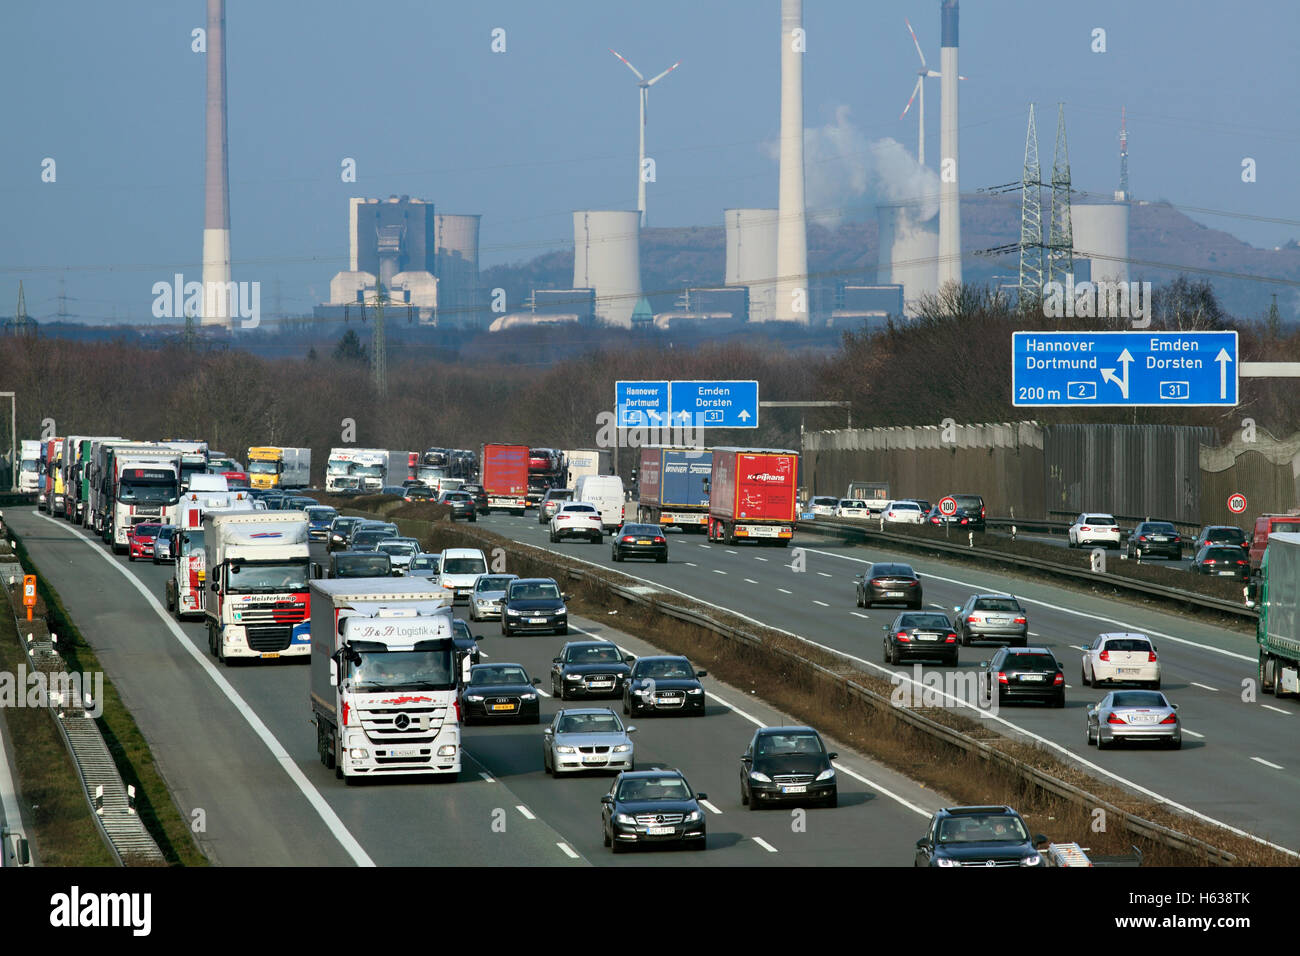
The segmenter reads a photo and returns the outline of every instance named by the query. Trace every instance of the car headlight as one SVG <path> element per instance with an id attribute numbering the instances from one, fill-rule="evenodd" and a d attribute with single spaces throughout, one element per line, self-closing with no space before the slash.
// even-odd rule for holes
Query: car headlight
<path id="1" fill-rule="evenodd" d="M 614 822 L 625 825 L 636 826 L 636 821 L 634 817 L 627 814 L 619 813 L 614 816 Z"/>
<path id="2" fill-rule="evenodd" d="M 755 771 L 751 771 L 749 775 L 750 779 L 758 782 L 769 783 L 771 782 L 771 778 L 767 775 L 763 773 Z"/>
<path id="3" fill-rule="evenodd" d="M 490 606 L 492 602 L 482 599 L 477 599 L 476 604 L 480 607 L 486 607 Z"/>
<path id="4" fill-rule="evenodd" d="M 521 699 L 530 701 L 537 699 L 537 693 L 528 692 L 521 695 Z"/>
<path id="5" fill-rule="evenodd" d="M 362 760 L 367 758 L 368 754 L 367 750 L 360 748 L 353 748 L 348 752 L 352 760 Z"/>
<path id="6" fill-rule="evenodd" d="M 566 680 L 576 681 L 581 680 L 581 674 L 568 674 L 564 676 Z"/>
<path id="7" fill-rule="evenodd" d="M 554 610 L 553 613 L 557 616 L 563 616 L 567 614 L 567 608 L 562 607 Z"/>
<path id="8" fill-rule="evenodd" d="M 955 867 L 960 866 L 960 863 L 954 859 L 943 857 L 936 857 L 933 862 L 937 867 Z"/>
<path id="9" fill-rule="evenodd" d="M 612 752 L 623 753 L 628 752 L 632 750 L 632 744 L 620 744 L 612 748 Z"/>
<path id="10" fill-rule="evenodd" d="M 515 609 L 506 609 L 506 613 L 511 616 L 518 616 L 521 612 Z"/>
<path id="11" fill-rule="evenodd" d="M 692 688 L 688 689 L 688 693 L 694 695 L 698 695 L 703 693 L 702 688 Z"/>
<path id="12" fill-rule="evenodd" d="M 650 696 L 652 693 L 652 689 L 648 687 L 641 687 L 643 688 L 638 688 L 633 691 L 636 695 L 643 697 Z"/>
<path id="13" fill-rule="evenodd" d="M 556 753 L 565 754 L 571 754 L 576 753 L 576 748 L 572 746 L 562 745 L 557 745 L 555 748 Z"/>
<path id="14" fill-rule="evenodd" d="M 703 817 L 701 810 L 694 810 L 686 815 L 684 822 L 691 823 L 700 821 Z"/>
<path id="15" fill-rule="evenodd" d="M 482 695 L 468 695 L 466 699 L 470 702 L 480 703 L 484 699 Z"/>
<path id="16" fill-rule="evenodd" d="M 1023 866 L 1036 866 L 1042 863 L 1042 856 L 1036 852 L 1022 859 L 1021 864 Z"/>
<path id="17" fill-rule="evenodd" d="M 835 778 L 835 772 L 833 768 L 828 768 L 816 776 L 816 781 L 830 780 Z"/>
<path id="18" fill-rule="evenodd" d="M 437 756 L 442 757 L 454 756 L 456 752 L 456 745 L 444 745 L 439 747 L 437 752 Z"/>

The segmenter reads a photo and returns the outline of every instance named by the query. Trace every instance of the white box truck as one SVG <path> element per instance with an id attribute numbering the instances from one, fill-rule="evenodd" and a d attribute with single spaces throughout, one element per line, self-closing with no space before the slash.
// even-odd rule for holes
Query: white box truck
<path id="1" fill-rule="evenodd" d="M 622 480 L 619 476 L 605 475 L 595 475 L 581 477 L 576 484 L 574 500 L 589 503 L 596 506 L 600 512 L 603 526 L 606 531 L 613 530 L 621 526 L 625 519 L 626 496 Z"/>
<path id="2" fill-rule="evenodd" d="M 574 489 L 579 479 L 585 476 L 608 475 L 611 469 L 611 452 L 607 449 L 594 450 L 590 449 L 564 450 L 563 454 L 566 467 L 565 487 Z"/>
<path id="3" fill-rule="evenodd" d="M 304 511 L 257 511 L 242 513 L 204 513 L 202 521 L 207 592 L 204 603 L 209 649 L 218 660 L 229 664 L 234 658 L 269 659 L 310 655 L 309 560 L 308 520 Z"/>
<path id="4" fill-rule="evenodd" d="M 190 615 L 203 616 L 205 604 L 206 563 L 202 519 L 205 514 L 215 512 L 254 512 L 254 501 L 243 492 L 222 491 L 204 491 L 194 486 L 202 479 L 215 479 L 225 485 L 224 475 L 194 475 L 191 480 L 191 489 L 182 495 L 179 503 L 172 549 L 170 573 L 165 583 L 165 598 L 167 610 L 181 620 Z"/>
<path id="5" fill-rule="evenodd" d="M 319 579 L 311 582 L 311 667 L 310 696 L 321 762 L 349 783 L 363 778 L 416 774 L 438 774 L 454 778 L 461 769 L 457 668 L 451 611 L 440 589 L 414 578 Z"/>
<path id="6" fill-rule="evenodd" d="M 37 440 L 21 440 L 20 459 L 20 467 L 18 481 L 18 488 L 21 493 L 28 494 L 35 493 L 38 489 L 39 479 L 41 442 Z"/>

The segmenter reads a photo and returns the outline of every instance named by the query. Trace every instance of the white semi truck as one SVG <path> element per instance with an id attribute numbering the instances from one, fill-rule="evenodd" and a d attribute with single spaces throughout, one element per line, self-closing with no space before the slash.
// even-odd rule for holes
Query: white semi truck
<path id="1" fill-rule="evenodd" d="M 321 761 L 349 783 L 363 778 L 416 774 L 436 774 L 454 778 L 461 769 L 457 666 L 451 613 L 444 591 L 417 578 L 320 579 L 311 582 L 311 701 Z"/>
<path id="2" fill-rule="evenodd" d="M 118 446 L 114 451 L 109 523 L 105 529 L 105 541 L 119 554 L 128 549 L 128 535 L 132 526 L 139 523 L 175 524 L 176 508 L 179 500 L 180 452 L 163 446 Z"/>
<path id="3" fill-rule="evenodd" d="M 26 494 L 35 493 L 38 489 L 39 482 L 41 442 L 37 440 L 21 440 L 20 455 L 20 468 L 18 478 L 18 488 L 20 492 Z"/>
<path id="4" fill-rule="evenodd" d="M 309 569 L 309 543 L 307 515 L 301 511 L 258 511 L 230 514 L 218 511 L 202 515 L 207 593 L 204 600 L 209 649 L 218 660 L 229 664 L 234 658 L 264 659 L 307 656 L 311 651 L 308 583 Z"/>
<path id="5" fill-rule="evenodd" d="M 254 502 L 244 492 L 226 491 L 224 475 L 193 475 L 189 491 L 181 495 L 171 553 L 171 572 L 165 584 L 166 609 L 181 620 L 189 616 L 203 616 L 205 604 L 206 565 L 202 519 L 208 513 L 254 512 Z M 221 484 L 220 490 L 204 490 L 195 486 L 210 483 L 209 478 Z"/>
<path id="6" fill-rule="evenodd" d="M 385 469 L 388 459 L 388 452 L 382 449 L 349 447 L 331 448 L 327 462 L 325 489 L 327 493 L 338 493 L 342 491 L 378 491 L 385 482 Z"/>

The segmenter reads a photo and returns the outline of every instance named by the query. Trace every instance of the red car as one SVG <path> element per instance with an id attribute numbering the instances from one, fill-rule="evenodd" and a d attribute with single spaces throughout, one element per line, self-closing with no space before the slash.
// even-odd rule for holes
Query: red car
<path id="1" fill-rule="evenodd" d="M 162 526 L 160 523 L 140 523 L 133 526 L 128 534 L 129 554 L 129 561 L 135 561 L 137 557 L 152 559 L 155 540 Z"/>

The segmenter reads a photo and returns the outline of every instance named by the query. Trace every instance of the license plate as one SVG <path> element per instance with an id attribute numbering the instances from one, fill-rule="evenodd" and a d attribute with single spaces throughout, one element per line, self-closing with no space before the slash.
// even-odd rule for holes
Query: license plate
<path id="1" fill-rule="evenodd" d="M 1008 619 L 1003 617 L 991 617 L 987 620 L 989 624 L 1001 625 L 1009 623 Z"/>
<path id="2" fill-rule="evenodd" d="M 1157 535 L 1153 535 L 1152 538 L 1153 541 L 1162 542 L 1166 542 L 1169 540 L 1167 536 Z"/>
<path id="3" fill-rule="evenodd" d="M 887 591 L 886 594 L 887 597 L 904 597 L 904 592 L 900 591 Z"/>
<path id="4" fill-rule="evenodd" d="M 760 528 L 752 528 L 748 530 L 748 535 L 752 537 L 775 537 L 779 534 L 776 529 L 772 528 L 758 527 Z"/>
<path id="5" fill-rule="evenodd" d="M 674 827 L 666 826 L 653 826 L 647 828 L 647 835 L 652 836 L 659 836 L 670 835 L 674 833 Z"/>
<path id="6" fill-rule="evenodd" d="M 269 652 L 261 654 L 261 659 L 271 659 L 278 658 L 281 656 L 279 652 Z"/>
<path id="7" fill-rule="evenodd" d="M 583 755 L 583 763 L 605 763 L 608 759 L 605 755 L 595 754 L 590 755 Z"/>
<path id="8" fill-rule="evenodd" d="M 534 624 L 542 624 L 546 623 L 546 618 L 537 617 L 539 618 L 529 618 L 527 623 Z"/>
<path id="9" fill-rule="evenodd" d="M 1045 680 L 1045 676 L 1040 674 L 1025 674 L 1018 677 L 1022 681 L 1040 682 Z"/>
<path id="10" fill-rule="evenodd" d="M 493 704 L 490 708 L 494 711 L 508 711 L 514 709 L 514 704 Z"/>
<path id="11" fill-rule="evenodd" d="M 636 542 L 637 545 L 648 545 L 652 542 L 648 539 L 638 539 Z"/>
<path id="12" fill-rule="evenodd" d="M 665 696 L 657 699 L 660 704 L 677 704 L 681 703 L 682 699 L 680 696 L 672 697 Z"/>
<path id="13" fill-rule="evenodd" d="M 419 752 L 417 748 L 390 748 L 387 755 L 394 757 L 406 757 L 406 758 L 419 756 Z"/>
<path id="14" fill-rule="evenodd" d="M 1238 572 L 1230 570 L 1222 570 L 1216 573 L 1220 576 L 1237 576 Z"/>
<path id="15" fill-rule="evenodd" d="M 1133 723 L 1140 724 L 1150 724 L 1155 722 L 1157 718 L 1156 715 L 1135 715 L 1131 718 Z"/>
<path id="16" fill-rule="evenodd" d="M 783 786 L 781 789 L 782 793 L 788 794 L 799 793 L 803 793 L 807 791 L 807 785 L 796 785 L 794 786 Z"/>
<path id="17" fill-rule="evenodd" d="M 614 683 L 607 681 L 601 682 L 590 682 L 588 686 L 594 689 L 607 689 L 612 687 Z"/>
<path id="18" fill-rule="evenodd" d="M 1134 674 L 1139 672 L 1139 668 L 1125 668 L 1121 667 L 1117 669 L 1117 673 L 1122 674 Z"/>

